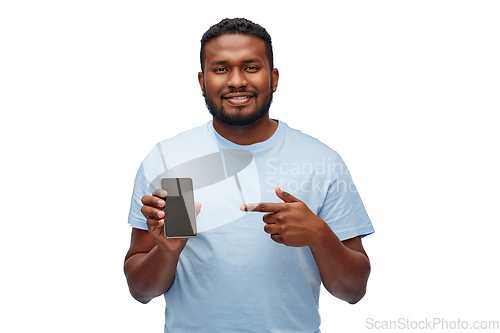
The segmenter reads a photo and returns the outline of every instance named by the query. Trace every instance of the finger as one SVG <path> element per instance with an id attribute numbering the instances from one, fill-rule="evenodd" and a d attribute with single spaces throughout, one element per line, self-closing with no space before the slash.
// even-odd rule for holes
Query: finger
<path id="1" fill-rule="evenodd" d="M 156 208 L 163 208 L 165 205 L 165 200 L 162 198 L 152 195 L 145 195 L 141 200 L 143 204 L 144 205 Z M 153 193 L 158 192 L 156 191 L 152 193 L 155 194 Z M 164 191 L 165 193 L 167 192 L 165 191 Z"/>
<path id="2" fill-rule="evenodd" d="M 201 203 L 199 202 L 195 202 L 195 209 L 196 217 L 197 217 L 201 210 Z"/>
<path id="3" fill-rule="evenodd" d="M 279 234 L 271 234 L 270 236 L 272 240 L 278 243 L 283 244 L 284 244 L 284 241 L 281 235 Z"/>
<path id="4" fill-rule="evenodd" d="M 275 189 L 275 191 L 278 197 L 284 201 L 286 203 L 296 202 L 300 202 L 302 201 L 298 199 L 289 193 L 284 191 L 280 188 L 276 186 Z"/>
<path id="5" fill-rule="evenodd" d="M 164 219 L 147 219 L 147 226 L 152 228 L 153 227 L 162 227 L 164 224 Z"/>
<path id="6" fill-rule="evenodd" d="M 282 203 L 246 203 L 248 204 L 243 204 L 240 206 L 240 210 L 244 211 L 263 212 L 278 212 L 284 209 L 284 204 Z"/>
<path id="7" fill-rule="evenodd" d="M 279 213 L 268 213 L 263 216 L 263 222 L 265 222 L 267 224 L 275 224 L 283 222 L 283 218 L 282 214 L 278 212 Z"/>
<path id="8" fill-rule="evenodd" d="M 146 219 L 158 219 L 156 220 L 163 218 L 165 215 L 164 211 L 162 209 L 158 209 L 150 206 L 145 205 L 141 207 L 141 212 Z"/>
<path id="9" fill-rule="evenodd" d="M 279 225 L 275 224 L 266 224 L 264 227 L 264 231 L 269 234 L 280 234 L 283 230 Z"/>
<path id="10" fill-rule="evenodd" d="M 151 194 L 154 196 L 162 198 L 164 198 L 167 196 L 168 192 L 162 189 L 157 189 Z"/>

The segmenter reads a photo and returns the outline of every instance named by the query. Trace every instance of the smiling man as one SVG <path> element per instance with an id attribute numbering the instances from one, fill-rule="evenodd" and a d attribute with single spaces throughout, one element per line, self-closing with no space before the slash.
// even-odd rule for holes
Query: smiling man
<path id="1" fill-rule="evenodd" d="M 271 102 L 278 85 L 279 71 L 274 67 L 271 39 L 264 28 L 245 19 L 226 19 L 212 27 L 203 35 L 200 56 L 202 70 L 197 76 L 208 109 L 213 116 L 212 121 L 159 143 L 144 160 L 137 173 L 129 217 L 132 232 L 130 248 L 126 256 L 124 268 L 131 294 L 143 304 L 163 294 L 166 302 L 165 332 L 319 332 L 320 321 L 318 303 L 321 282 L 332 295 L 351 303 L 356 303 L 364 296 L 370 269 L 370 262 L 360 239 L 373 232 L 373 228 L 345 164 L 337 153 L 317 140 L 289 127 L 283 122 L 268 117 Z M 163 210 L 168 193 L 155 186 L 155 180 L 173 173 L 178 177 L 193 177 L 199 235 L 190 239 L 168 239 L 164 236 L 165 214 Z M 235 169 L 230 157 L 238 152 L 250 157 L 250 163 Z M 221 173 L 221 177 L 206 184 L 196 186 L 200 174 L 211 175 Z M 221 160 L 214 164 L 213 156 Z"/>
<path id="2" fill-rule="evenodd" d="M 226 126 L 239 126 L 250 125 L 263 118 L 268 114 L 272 99 L 272 93 L 276 91 L 278 79 L 278 70 L 272 67 L 267 55 L 265 42 L 258 37 L 238 34 L 239 35 L 224 35 L 210 41 L 204 48 L 204 71 L 199 73 L 199 79 L 208 109 L 217 121 Z"/>

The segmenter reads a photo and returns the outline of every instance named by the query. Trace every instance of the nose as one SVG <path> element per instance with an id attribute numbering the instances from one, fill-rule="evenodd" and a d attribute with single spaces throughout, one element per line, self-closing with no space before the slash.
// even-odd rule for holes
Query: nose
<path id="1" fill-rule="evenodd" d="M 246 87 L 248 83 L 244 73 L 237 70 L 234 70 L 229 73 L 228 81 L 227 82 L 227 86 L 230 88 L 235 88 Z"/>

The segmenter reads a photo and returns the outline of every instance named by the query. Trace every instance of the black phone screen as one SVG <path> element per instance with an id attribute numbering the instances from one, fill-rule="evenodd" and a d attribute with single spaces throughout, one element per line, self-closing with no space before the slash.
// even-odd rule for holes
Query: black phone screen
<path id="1" fill-rule="evenodd" d="M 196 226 L 194 200 L 193 186 L 191 178 L 162 178 L 161 183 L 162 189 L 167 190 L 166 204 L 164 208 L 165 216 L 164 220 L 165 222 L 164 227 L 166 238 L 183 238 L 196 237 L 197 233 Z"/>

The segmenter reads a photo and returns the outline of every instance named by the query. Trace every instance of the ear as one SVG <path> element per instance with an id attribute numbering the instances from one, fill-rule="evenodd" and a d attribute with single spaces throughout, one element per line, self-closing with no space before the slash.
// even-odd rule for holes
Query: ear
<path id="1" fill-rule="evenodd" d="M 202 72 L 199 72 L 198 75 L 198 79 L 200 86 L 200 87 L 202 91 L 202 95 L 205 96 L 204 87 L 204 76 Z"/>
<path id="2" fill-rule="evenodd" d="M 279 72 L 277 68 L 274 68 L 272 71 L 272 79 L 273 86 L 272 88 L 274 93 L 277 89 L 279 77 Z"/>

